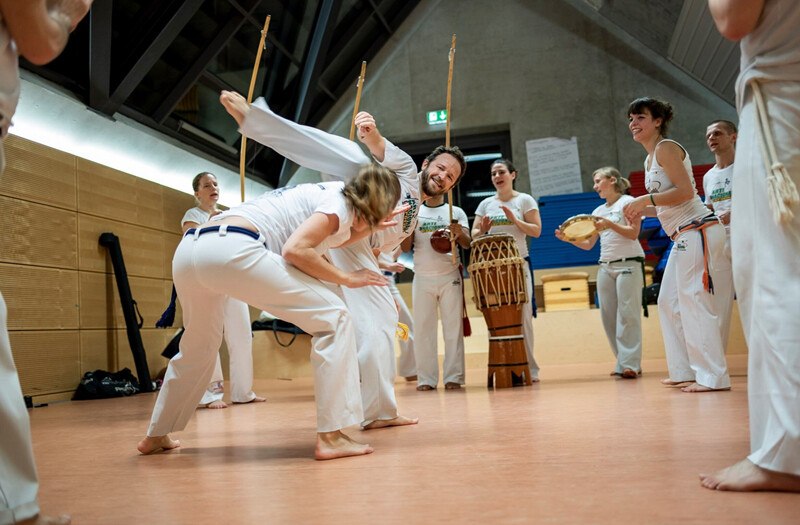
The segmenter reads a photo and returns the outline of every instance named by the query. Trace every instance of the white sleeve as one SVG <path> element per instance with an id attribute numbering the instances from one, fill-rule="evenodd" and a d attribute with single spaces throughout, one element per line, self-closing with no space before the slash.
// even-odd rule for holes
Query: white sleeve
<path id="1" fill-rule="evenodd" d="M 703 178 L 702 180 L 704 195 L 703 203 L 707 205 L 711 204 L 710 199 L 707 180 L 708 182 L 709 176 L 708 178 L 709 173 L 706 173 Z"/>
<path id="2" fill-rule="evenodd" d="M 469 229 L 468 218 L 464 210 L 459 207 L 453 206 L 453 216 L 456 221 L 464 228 Z"/>
<path id="3" fill-rule="evenodd" d="M 240 130 L 242 134 L 265 145 L 290 160 L 306 168 L 327 174 L 338 180 L 348 180 L 358 174 L 361 167 L 370 164 L 370 160 L 357 144 L 344 138 L 311 127 L 298 124 L 279 116 L 270 110 L 263 98 L 260 98 L 253 104 Z"/>
<path id="4" fill-rule="evenodd" d="M 379 164 L 394 171 L 399 179 L 407 179 L 411 181 L 418 179 L 419 172 L 412 158 L 404 151 L 392 143 L 388 140 L 384 138 L 385 146 L 384 160 Z"/>
<path id="5" fill-rule="evenodd" d="M 520 194 L 523 196 L 521 204 L 521 208 L 523 215 L 529 211 L 534 210 L 538 210 L 538 205 L 535 199 L 531 195 L 527 194 Z"/>
<path id="6" fill-rule="evenodd" d="M 209 220 L 209 214 L 196 207 L 188 210 L 183 217 L 181 221 L 181 228 L 187 222 L 193 222 L 198 224 L 203 224 Z"/>
<path id="7" fill-rule="evenodd" d="M 486 211 L 487 201 L 485 198 L 484 200 L 480 202 L 475 212 L 476 217 L 477 216 L 482 216 L 480 217 L 486 216 Z"/>

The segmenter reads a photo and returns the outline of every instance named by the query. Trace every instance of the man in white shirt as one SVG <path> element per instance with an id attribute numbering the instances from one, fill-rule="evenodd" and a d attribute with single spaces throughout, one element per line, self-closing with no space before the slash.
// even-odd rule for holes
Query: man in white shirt
<path id="1" fill-rule="evenodd" d="M 726 120 L 716 120 L 707 126 L 706 135 L 706 141 L 709 148 L 715 156 L 715 165 L 704 175 L 703 186 L 706 206 L 713 211 L 725 227 L 726 233 L 726 241 L 724 253 L 728 263 L 731 264 L 730 225 L 735 147 L 738 131 L 735 124 Z M 726 304 L 718 304 L 719 322 L 723 344 L 723 348 L 727 348 L 733 297 L 722 294 L 718 298 Z M 725 286 L 733 287 L 732 281 Z"/>

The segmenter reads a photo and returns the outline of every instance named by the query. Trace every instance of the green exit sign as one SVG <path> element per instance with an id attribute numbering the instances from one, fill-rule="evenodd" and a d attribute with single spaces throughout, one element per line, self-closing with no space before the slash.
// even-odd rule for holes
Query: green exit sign
<path id="1" fill-rule="evenodd" d="M 431 111 L 427 112 L 427 121 L 429 125 L 443 124 L 447 122 L 447 110 L 438 110 L 436 111 Z"/>

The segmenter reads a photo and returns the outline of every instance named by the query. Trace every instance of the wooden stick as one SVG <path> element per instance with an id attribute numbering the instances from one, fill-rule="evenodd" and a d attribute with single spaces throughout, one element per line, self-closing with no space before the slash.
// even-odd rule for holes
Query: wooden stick
<path id="1" fill-rule="evenodd" d="M 362 61 L 360 74 L 357 81 L 357 90 L 350 130 L 349 137 L 350 140 L 354 140 L 355 134 L 355 119 L 359 108 L 362 89 L 364 81 L 367 62 L 366 61 Z"/>
<path id="2" fill-rule="evenodd" d="M 267 15 L 261 34 L 260 40 L 256 56 L 246 100 L 249 105 L 252 102 L 259 66 L 261 60 L 262 52 L 265 46 L 265 41 L 271 19 L 271 15 Z M 246 136 L 242 135 L 240 151 L 240 185 L 241 201 L 244 202 L 245 198 L 245 180 L 246 158 Z"/>
<path id="3" fill-rule="evenodd" d="M 451 94 L 453 71 L 455 55 L 456 39 L 456 35 L 453 33 L 451 47 L 449 53 L 449 68 L 447 85 L 446 104 L 446 127 L 445 146 L 450 147 L 451 106 Z M 454 266 L 458 264 L 458 257 L 456 245 L 456 239 L 451 227 L 450 235 L 452 262 Z M 453 214 L 453 193 L 451 188 L 448 192 L 448 203 L 450 224 L 454 223 Z"/>

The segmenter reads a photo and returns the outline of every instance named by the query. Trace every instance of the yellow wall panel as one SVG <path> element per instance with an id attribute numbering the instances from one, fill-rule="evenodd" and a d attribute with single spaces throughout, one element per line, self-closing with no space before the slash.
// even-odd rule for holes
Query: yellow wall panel
<path id="1" fill-rule="evenodd" d="M 0 194 L 8 196 L 74 210 L 77 206 L 76 175 L 76 160 L 74 156 L 36 143 L 10 134 L 4 141 L 6 166 L 0 187 Z"/>
<path id="2" fill-rule="evenodd" d="M 8 307 L 8 330 L 33 330 L 78 329 L 78 272 L 73 270 L 62 270 L 38 267 L 30 267 L 0 263 L 0 287 Z"/>
<path id="3" fill-rule="evenodd" d="M 196 201 L 193 195 L 169 188 L 162 185 L 163 217 L 164 221 L 161 227 L 164 231 L 171 232 L 180 233 L 181 229 L 181 220 L 186 211 L 196 205 Z M 191 191 L 191 187 L 186 187 L 187 191 Z"/>
<path id="4" fill-rule="evenodd" d="M 0 261 L 14 263 L 77 269 L 77 216 L 76 212 L 7 197 L 0 196 L 0 207 L 7 218 L 0 229 Z"/>
<path id="5" fill-rule="evenodd" d="M 175 251 L 182 238 L 181 235 L 177 234 L 164 233 L 164 255 L 165 257 L 164 262 L 165 278 L 171 280 L 172 278 L 172 262 Z"/>
<path id="6" fill-rule="evenodd" d="M 137 276 L 157 278 L 165 278 L 165 237 L 163 232 L 102 218 L 78 214 L 79 269 L 102 272 L 112 272 L 109 251 L 98 243 L 101 232 L 112 232 L 120 238 L 120 243 L 126 270 L 129 276 Z"/>
<path id="7" fill-rule="evenodd" d="M 81 338 L 82 373 L 99 369 L 115 372 L 127 367 L 138 378 L 137 372 L 131 351 L 126 330 L 82 330 Z M 154 378 L 161 368 L 166 367 L 168 361 L 160 355 L 169 340 L 173 336 L 174 330 L 143 329 L 140 333 L 147 358 L 148 366 L 151 378 Z"/>
<path id="8" fill-rule="evenodd" d="M 74 391 L 81 379 L 79 331 L 61 331 L 35 331 L 9 332 L 13 355 L 24 395 L 31 396 L 57 392 Z"/>
<path id="9" fill-rule="evenodd" d="M 115 275 L 90 272 L 80 272 L 80 329 L 122 329 L 126 328 L 122 306 L 119 299 L 118 290 Z M 168 304 L 169 298 L 168 291 L 165 291 L 165 280 L 129 277 L 128 281 L 131 291 L 132 298 L 136 301 L 138 309 L 144 320 L 144 327 L 152 328 Z"/>
<path id="10" fill-rule="evenodd" d="M 161 185 L 82 159 L 77 158 L 78 186 L 78 208 L 80 212 L 131 223 L 160 229 L 164 223 Z"/>

